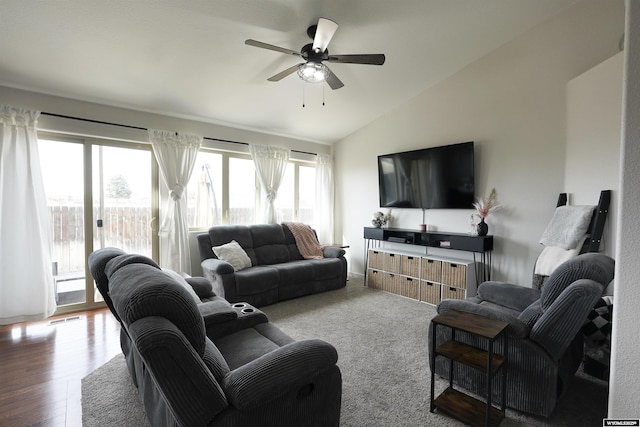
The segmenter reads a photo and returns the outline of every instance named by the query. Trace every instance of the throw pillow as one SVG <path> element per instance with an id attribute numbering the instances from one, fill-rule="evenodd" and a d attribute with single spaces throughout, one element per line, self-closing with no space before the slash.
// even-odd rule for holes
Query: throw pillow
<path id="1" fill-rule="evenodd" d="M 190 284 L 178 273 L 172 270 L 166 269 L 162 270 L 171 277 L 181 286 L 187 290 L 190 295 L 194 300 L 196 304 L 200 304 L 202 302 Z"/>
<path id="2" fill-rule="evenodd" d="M 239 271 L 246 268 L 251 267 L 251 261 L 249 257 L 240 245 L 234 240 L 221 246 L 216 246 L 212 248 L 213 251 L 218 258 L 227 262 L 232 265 L 235 271 Z"/>
<path id="3" fill-rule="evenodd" d="M 557 207 L 551 220 L 544 232 L 542 237 L 540 243 L 546 246 L 557 246 L 566 250 L 575 249 L 580 240 L 586 233 L 594 210 L 594 206 L 561 206 Z"/>

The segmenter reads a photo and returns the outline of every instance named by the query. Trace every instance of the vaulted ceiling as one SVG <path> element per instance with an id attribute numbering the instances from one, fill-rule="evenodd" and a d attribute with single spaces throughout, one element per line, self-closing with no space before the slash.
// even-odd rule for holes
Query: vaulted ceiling
<path id="1" fill-rule="evenodd" d="M 0 8 L 0 85 L 82 100 L 187 118 L 325 143 L 336 142 L 503 44 L 562 10 L 576 0 L 182 0 L 120 0 L 98 1 L 76 0 L 1 0 Z M 244 41 L 250 38 L 297 51 L 310 40 L 305 31 L 322 16 L 340 24 L 329 46 L 331 54 L 385 53 L 387 62 L 382 66 L 351 64 L 328 64 L 346 86 L 334 91 L 325 84 L 304 84 L 295 73 L 278 82 L 268 82 L 267 78 L 299 62 L 301 58 L 245 45 Z"/>

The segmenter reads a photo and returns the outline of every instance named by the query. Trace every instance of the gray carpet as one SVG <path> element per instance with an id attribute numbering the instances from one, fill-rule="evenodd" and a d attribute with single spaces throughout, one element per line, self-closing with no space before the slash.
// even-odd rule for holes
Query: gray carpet
<path id="1" fill-rule="evenodd" d="M 431 414 L 429 410 L 429 386 L 430 376 L 427 357 L 427 326 L 431 317 L 435 315 L 435 307 L 402 297 L 363 287 L 361 280 L 351 279 L 345 289 L 297 299 L 262 308 L 272 322 L 293 338 L 321 338 L 333 344 L 338 350 L 340 367 L 343 375 L 343 400 L 340 426 L 349 427 L 374 426 L 456 426 L 461 424 L 438 412 Z M 144 414 L 122 358 L 121 354 L 82 380 L 83 426 L 143 426 Z M 546 419 L 526 415 L 509 410 L 501 426 L 601 426 L 607 410 L 607 384 L 579 372 L 570 388 L 551 417 Z M 440 378 L 436 384 L 436 394 L 448 385 Z"/>

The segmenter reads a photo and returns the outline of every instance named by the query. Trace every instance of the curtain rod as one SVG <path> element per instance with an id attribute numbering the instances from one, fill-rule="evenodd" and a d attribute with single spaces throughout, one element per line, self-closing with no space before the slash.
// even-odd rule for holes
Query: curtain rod
<path id="1" fill-rule="evenodd" d="M 148 131 L 148 128 L 131 125 L 122 124 L 78 117 L 53 113 L 46 112 L 42 112 L 39 114 L 55 117 L 68 119 L 81 121 L 98 124 L 108 125 L 139 130 Z M 203 139 L 212 141 L 230 143 L 248 146 L 250 143 L 231 140 L 222 139 L 210 137 L 203 137 Z M 296 150 L 290 150 L 300 154 L 317 155 L 317 153 L 308 152 Z"/>

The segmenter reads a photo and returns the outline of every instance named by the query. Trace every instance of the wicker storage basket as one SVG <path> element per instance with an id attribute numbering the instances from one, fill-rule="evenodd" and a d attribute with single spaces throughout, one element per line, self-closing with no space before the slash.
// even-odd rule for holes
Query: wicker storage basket
<path id="1" fill-rule="evenodd" d="M 437 283 L 426 281 L 420 281 L 420 300 L 432 304 L 437 305 L 440 300 L 440 290 L 441 286 Z"/>
<path id="2" fill-rule="evenodd" d="M 373 250 L 369 250 L 368 257 L 368 268 L 376 269 L 377 270 L 383 270 L 384 264 L 384 253 L 379 251 Z"/>
<path id="3" fill-rule="evenodd" d="M 407 255 L 402 255 L 401 260 L 401 274 L 415 278 L 419 278 L 420 272 L 420 257 Z"/>
<path id="4" fill-rule="evenodd" d="M 442 261 L 425 258 L 421 262 L 422 269 L 421 267 L 422 272 L 421 279 L 426 280 L 432 282 L 441 282 L 442 278 Z"/>
<path id="5" fill-rule="evenodd" d="M 402 295 L 414 299 L 418 299 L 419 295 L 419 280 L 410 277 L 402 276 Z"/>
<path id="6" fill-rule="evenodd" d="M 402 286 L 402 277 L 396 274 L 388 273 L 384 273 L 383 284 L 383 290 L 392 293 L 397 294 L 401 294 Z"/>
<path id="7" fill-rule="evenodd" d="M 382 289 L 383 289 L 383 273 L 380 271 L 371 269 L 367 269 L 367 286 L 371 288 Z"/>
<path id="8" fill-rule="evenodd" d="M 442 285 L 441 288 L 441 293 L 442 299 L 464 299 L 465 297 L 465 290 L 460 288 L 451 287 L 446 285 Z"/>
<path id="9" fill-rule="evenodd" d="M 466 265 L 462 264 L 458 264 L 450 262 L 443 262 L 442 269 L 442 282 L 443 284 L 459 288 L 466 288 L 466 278 L 467 276 Z"/>
<path id="10" fill-rule="evenodd" d="M 384 270 L 391 273 L 400 273 L 401 259 L 401 255 L 393 253 L 384 253 Z"/>

